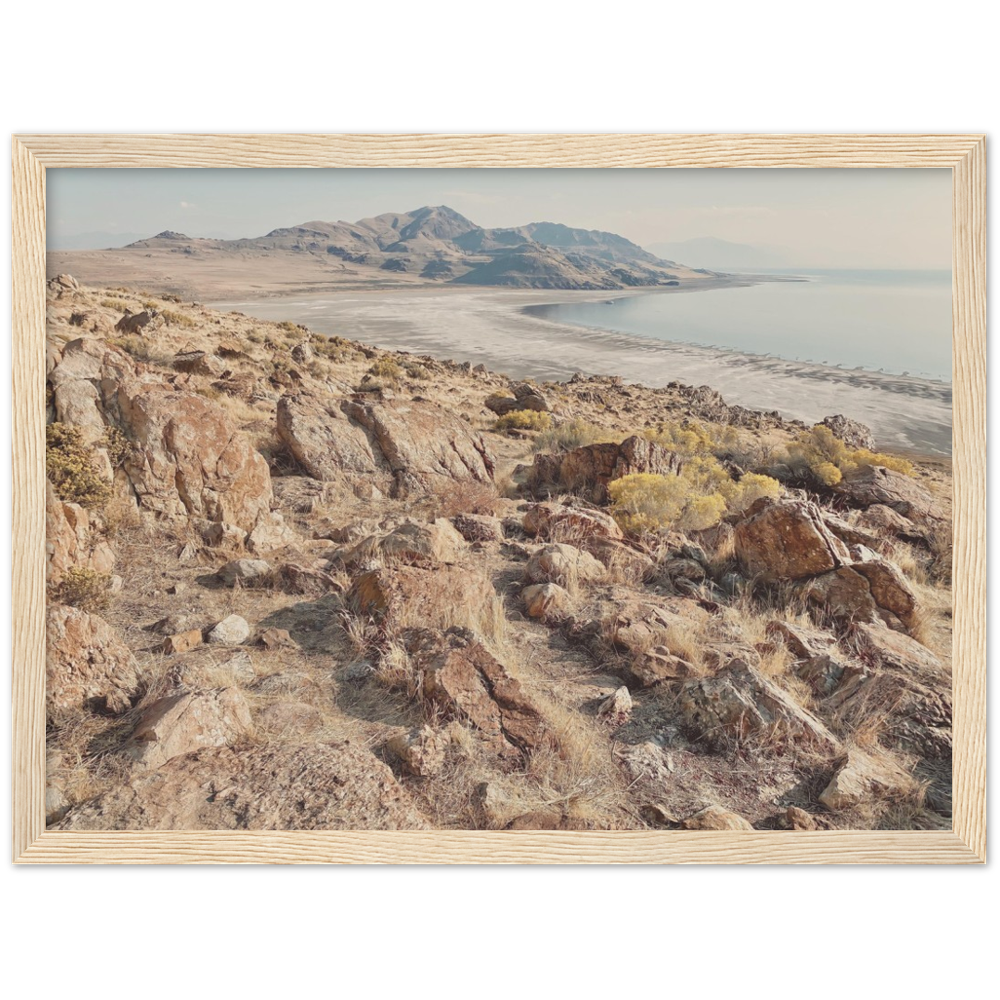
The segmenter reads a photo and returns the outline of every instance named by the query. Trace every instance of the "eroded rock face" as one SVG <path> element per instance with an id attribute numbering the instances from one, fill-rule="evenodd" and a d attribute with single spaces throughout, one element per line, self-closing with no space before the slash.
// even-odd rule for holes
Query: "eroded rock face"
<path id="1" fill-rule="evenodd" d="M 549 732 L 541 711 L 511 672 L 481 644 L 468 634 L 455 630 L 440 636 L 425 633 L 412 653 L 414 667 L 421 680 L 422 697 L 452 718 L 470 723 L 501 756 L 536 749 L 549 740 Z"/>
<path id="2" fill-rule="evenodd" d="M 299 463 L 315 478 L 326 481 L 349 480 L 353 477 L 367 477 L 383 492 L 403 497 L 409 489 L 428 486 L 441 477 L 461 481 L 493 482 L 494 460 L 485 440 L 454 414 L 430 402 L 413 402 L 395 399 L 365 400 L 339 397 L 327 398 L 301 394 L 281 398 L 277 412 L 277 433 Z"/>
<path id="3" fill-rule="evenodd" d="M 236 687 L 218 690 L 180 691 L 157 700 L 145 708 L 128 744 L 127 753 L 137 762 L 147 767 L 157 768 L 175 756 L 203 748 L 229 745 L 249 730 L 251 723 L 249 708 L 243 695 Z"/>
<path id="4" fill-rule="evenodd" d="M 162 385 L 121 385 L 118 389 L 117 398 L 122 428 L 134 446 L 126 456 L 125 470 L 142 507 L 172 516 L 193 516 L 233 525 L 248 533 L 269 516 L 272 495 L 269 469 L 263 457 L 252 446 L 248 438 L 236 429 L 220 407 L 195 393 L 173 391 Z"/>
<path id="5" fill-rule="evenodd" d="M 288 830 L 354 829 L 367 830 L 425 829 L 427 825 L 406 791 L 398 784 L 389 768 L 363 747 L 346 741 L 317 743 L 301 746 L 280 744 L 237 751 L 230 748 L 211 748 L 177 756 L 156 770 L 140 776 L 70 811 L 56 828 L 62 830 Z"/>
<path id="6" fill-rule="evenodd" d="M 114 567 L 115 559 L 114 551 L 105 539 L 96 533 L 87 511 L 79 505 L 60 501 L 49 483 L 47 483 L 46 502 L 46 581 L 52 587 L 57 587 L 70 569 L 78 569 L 100 574 L 110 573 Z"/>
<path id="7" fill-rule="evenodd" d="M 128 709 L 140 690 L 140 679 L 135 658 L 111 626 L 101 618 L 76 608 L 51 604 L 47 613 L 46 703 L 48 715 L 94 706 L 118 714 Z"/>
<path id="8" fill-rule="evenodd" d="M 799 580 L 831 571 L 850 560 L 848 549 L 825 525 L 818 508 L 813 504 L 802 501 L 771 502 L 765 499 L 753 504 L 744 518 L 735 525 L 735 552 L 746 575 L 768 582 Z"/>
<path id="9" fill-rule="evenodd" d="M 822 722 L 802 708 L 788 695 L 743 661 L 735 660 L 722 669 L 716 676 L 687 682 L 682 687 L 678 699 L 678 706 L 690 725 L 709 740 L 725 735 L 741 739 L 754 735 L 771 739 L 783 737 L 812 744 L 828 750 L 838 747 L 838 741 Z"/>
<path id="10" fill-rule="evenodd" d="M 536 455 L 529 479 L 529 485 L 537 492 L 548 490 L 574 493 L 596 504 L 606 503 L 609 498 L 607 486 L 610 482 L 629 474 L 648 473 L 663 475 L 676 474 L 681 468 L 682 461 L 678 455 L 642 437 L 633 436 L 620 443 L 604 443 L 584 446 L 563 454 Z"/>

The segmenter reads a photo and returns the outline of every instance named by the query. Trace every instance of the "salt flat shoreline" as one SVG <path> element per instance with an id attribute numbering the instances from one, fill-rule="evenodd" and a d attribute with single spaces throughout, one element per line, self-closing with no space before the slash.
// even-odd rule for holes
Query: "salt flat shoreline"
<path id="1" fill-rule="evenodd" d="M 871 427 L 880 448 L 946 457 L 952 452 L 952 385 L 914 377 L 847 369 L 644 337 L 556 322 L 533 315 L 527 307 L 574 301 L 599 301 L 643 294 L 673 294 L 710 290 L 714 286 L 691 289 L 580 291 L 420 287 L 397 289 L 357 289 L 205 302 L 214 309 L 237 311 L 266 320 L 292 320 L 325 335 L 338 335 L 378 347 L 479 364 L 519 379 L 563 380 L 576 373 L 620 376 L 626 381 L 657 387 L 672 381 L 713 387 L 730 402 L 761 410 L 776 410 L 787 418 L 815 422 L 830 414 L 842 413 Z M 746 276 L 746 284 L 753 284 L 757 277 Z"/>

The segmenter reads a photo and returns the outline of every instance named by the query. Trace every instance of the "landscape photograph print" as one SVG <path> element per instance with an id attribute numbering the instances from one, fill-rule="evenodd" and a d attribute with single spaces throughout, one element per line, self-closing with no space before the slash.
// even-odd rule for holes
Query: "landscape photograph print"
<path id="1" fill-rule="evenodd" d="M 695 831 L 952 830 L 952 171 L 948 169 L 65 169 L 46 170 L 46 822 L 48 831 Z"/>

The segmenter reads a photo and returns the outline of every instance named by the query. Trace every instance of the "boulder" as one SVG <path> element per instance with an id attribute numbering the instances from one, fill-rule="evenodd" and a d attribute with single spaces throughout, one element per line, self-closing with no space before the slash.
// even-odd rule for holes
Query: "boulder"
<path id="1" fill-rule="evenodd" d="M 118 384 L 116 398 L 121 425 L 132 444 L 123 466 L 141 507 L 171 516 L 190 516 L 232 525 L 247 533 L 270 516 L 271 482 L 267 463 L 242 432 L 238 431 L 220 406 L 197 394 L 174 390 L 163 384 L 137 384 L 132 379 Z"/>
<path id="2" fill-rule="evenodd" d="M 157 768 L 172 758 L 205 747 L 229 746 L 249 730 L 251 723 L 249 708 L 243 694 L 236 687 L 218 690 L 200 690 L 176 692 L 159 699 L 143 708 L 139 722 L 126 745 L 126 753 L 136 762 L 146 767 Z"/>
<path id="3" fill-rule="evenodd" d="M 184 653 L 201 645 L 203 641 L 202 629 L 192 629 L 166 636 L 162 648 L 163 652 L 168 655 L 174 655 Z"/>
<path id="4" fill-rule="evenodd" d="M 262 631 L 258 637 L 258 641 L 265 650 L 271 651 L 283 648 L 297 648 L 297 644 L 292 638 L 288 630 L 274 627 L 270 627 Z"/>
<path id="5" fill-rule="evenodd" d="M 246 641 L 250 634 L 250 627 L 246 620 L 235 614 L 231 614 L 208 630 L 205 638 L 208 643 L 227 644 L 238 644 Z"/>
<path id="6" fill-rule="evenodd" d="M 205 749 L 175 757 L 156 770 L 143 773 L 72 810 L 55 827 L 60 830 L 376 830 L 427 829 L 427 823 L 389 769 L 360 743 L 345 741 L 306 744 L 274 744 L 237 750 L 226 747 Z"/>
<path id="7" fill-rule="evenodd" d="M 789 806 L 785 815 L 785 821 L 791 830 L 802 832 L 819 830 L 820 826 L 815 817 L 805 810 L 794 806 Z"/>
<path id="8" fill-rule="evenodd" d="M 578 545 L 587 540 L 599 538 L 621 541 L 624 533 L 612 516 L 598 508 L 570 503 L 545 502 L 531 504 L 523 516 L 523 530 L 530 536 L 553 542 L 565 542 Z"/>
<path id="9" fill-rule="evenodd" d="M 493 482 L 494 460 L 483 437 L 472 431 L 466 422 L 448 410 L 427 401 L 416 402 L 391 399 L 330 398 L 301 394 L 281 398 L 277 411 L 277 433 L 299 463 L 314 478 L 329 481 L 364 479 L 385 493 L 402 496 L 413 487 L 426 488 L 443 478 L 461 481 Z"/>
<path id="10" fill-rule="evenodd" d="M 763 498 L 754 503 L 735 527 L 734 539 L 736 556 L 746 574 L 767 583 L 804 579 L 834 570 L 850 560 L 848 549 L 825 525 L 819 510 L 813 503 L 792 500 L 776 502 Z"/>
<path id="11" fill-rule="evenodd" d="M 652 558 L 622 542 L 600 537 L 594 537 L 580 543 L 581 549 L 593 556 L 604 565 L 610 578 L 637 584 L 655 577 L 656 565 Z"/>
<path id="12" fill-rule="evenodd" d="M 737 660 L 730 663 L 715 676 L 686 682 L 680 689 L 677 705 L 689 725 L 710 741 L 724 735 L 743 740 L 752 736 L 767 740 L 784 739 L 805 743 L 826 751 L 839 747 L 838 742 L 821 721 L 805 710 L 783 691 L 746 663 Z"/>
<path id="13" fill-rule="evenodd" d="M 264 580 L 272 573 L 272 565 L 264 560 L 254 559 L 238 559 L 225 563 L 218 572 L 218 576 L 223 583 L 228 586 L 233 586 L 239 583 L 245 586 L 249 586 Z"/>
<path id="14" fill-rule="evenodd" d="M 825 417 L 819 424 L 826 427 L 839 439 L 850 448 L 873 451 L 875 447 L 875 442 L 870 429 L 866 425 L 840 414 Z"/>
<path id="15" fill-rule="evenodd" d="M 521 597 L 525 606 L 525 612 L 530 618 L 541 619 L 557 619 L 565 617 L 570 611 L 572 607 L 572 599 L 569 593 L 563 588 L 554 583 L 533 584 L 521 591 Z"/>
<path id="16" fill-rule="evenodd" d="M 860 653 L 866 660 L 876 666 L 898 671 L 916 676 L 926 676 L 941 672 L 945 669 L 937 656 L 915 639 L 879 624 L 873 625 L 859 624 L 854 631 L 854 639 Z"/>
<path id="17" fill-rule="evenodd" d="M 932 523 L 946 518 L 946 512 L 936 505 L 933 497 L 910 476 L 878 466 L 862 466 L 846 476 L 834 488 L 834 492 L 853 506 L 867 509 L 874 505 L 882 505 L 888 507 L 900 515 L 918 523 Z"/>
<path id="18" fill-rule="evenodd" d="M 114 567 L 115 554 L 105 538 L 98 533 L 86 510 L 77 504 L 59 501 L 51 484 L 46 482 L 46 582 L 52 588 L 58 587 L 69 570 L 75 569 L 100 574 L 109 574 Z"/>
<path id="19" fill-rule="evenodd" d="M 878 607 L 893 614 L 908 627 L 912 627 L 916 621 L 918 604 L 917 599 L 902 573 L 894 564 L 876 557 L 857 561 L 852 564 L 851 568 L 867 580 L 872 598 Z"/>
<path id="20" fill-rule="evenodd" d="M 356 578 L 347 594 L 346 603 L 359 616 L 377 620 L 387 625 L 447 628 L 457 624 L 463 624 L 482 609 L 491 607 L 497 596 L 490 580 L 477 569 L 443 564 L 433 569 L 401 566 L 370 571 Z"/>
<path id="21" fill-rule="evenodd" d="M 524 579 L 531 583 L 553 583 L 571 590 L 578 585 L 598 581 L 606 576 L 606 568 L 602 563 L 588 553 L 569 545 L 556 543 L 545 546 L 532 555 L 525 569 Z"/>
<path id="22" fill-rule="evenodd" d="M 339 557 L 347 567 L 374 563 L 383 560 L 394 563 L 429 566 L 456 562 L 465 548 L 464 539 L 448 520 L 440 519 L 430 523 L 405 522 L 387 534 L 370 536 Z"/>
<path id="23" fill-rule="evenodd" d="M 282 515 L 276 512 L 272 512 L 267 516 L 262 516 L 246 537 L 245 544 L 248 550 L 255 553 L 269 552 L 294 545 L 300 540 L 297 532 L 290 526 L 286 524 Z"/>
<path id="24" fill-rule="evenodd" d="M 545 454 L 536 456 L 528 478 L 528 486 L 536 492 L 571 492 L 597 504 L 607 503 L 609 496 L 607 487 L 610 482 L 628 474 L 647 473 L 666 475 L 679 473 L 682 463 L 681 458 L 676 454 L 642 437 L 633 436 L 620 443 L 605 443 L 583 446 L 564 454 Z"/>
<path id="25" fill-rule="evenodd" d="M 857 524 L 871 533 L 912 543 L 927 543 L 927 532 L 886 504 L 873 504 L 857 515 Z"/>
<path id="26" fill-rule="evenodd" d="M 738 814 L 717 805 L 705 807 L 682 822 L 683 828 L 690 830 L 729 831 L 753 831 L 753 826 L 744 818 Z"/>
<path id="27" fill-rule="evenodd" d="M 819 796 L 819 802 L 833 812 L 856 806 L 869 799 L 912 791 L 915 783 L 901 768 L 886 759 L 878 759 L 853 747 L 838 767 L 833 777 Z"/>
<path id="28" fill-rule="evenodd" d="M 140 691 L 140 677 L 135 659 L 113 628 L 100 617 L 76 608 L 50 603 L 46 618 L 46 710 L 50 716 L 94 706 L 115 714 L 126 711 Z"/>
<path id="29" fill-rule="evenodd" d="M 551 737 L 541 711 L 510 671 L 470 634 L 455 629 L 440 636 L 432 633 L 423 637 L 411 654 L 422 698 L 450 718 L 471 724 L 500 756 L 515 756 L 550 743 Z"/>

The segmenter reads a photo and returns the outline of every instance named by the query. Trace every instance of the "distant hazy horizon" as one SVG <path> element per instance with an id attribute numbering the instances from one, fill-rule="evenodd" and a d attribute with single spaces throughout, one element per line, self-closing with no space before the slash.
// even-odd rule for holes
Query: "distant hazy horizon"
<path id="1" fill-rule="evenodd" d="M 791 266 L 825 268 L 949 269 L 951 265 L 951 172 L 945 169 L 621 170 L 436 170 L 286 170 L 128 170 L 72 168 L 47 170 L 47 233 L 49 249 L 100 249 L 82 243 L 125 243 L 169 229 L 195 236 L 229 239 L 261 236 L 273 229 L 315 220 L 352 222 L 380 214 L 444 204 L 485 227 L 512 227 L 543 221 L 617 233 L 642 246 L 711 238 L 764 247 L 780 246 Z"/>

